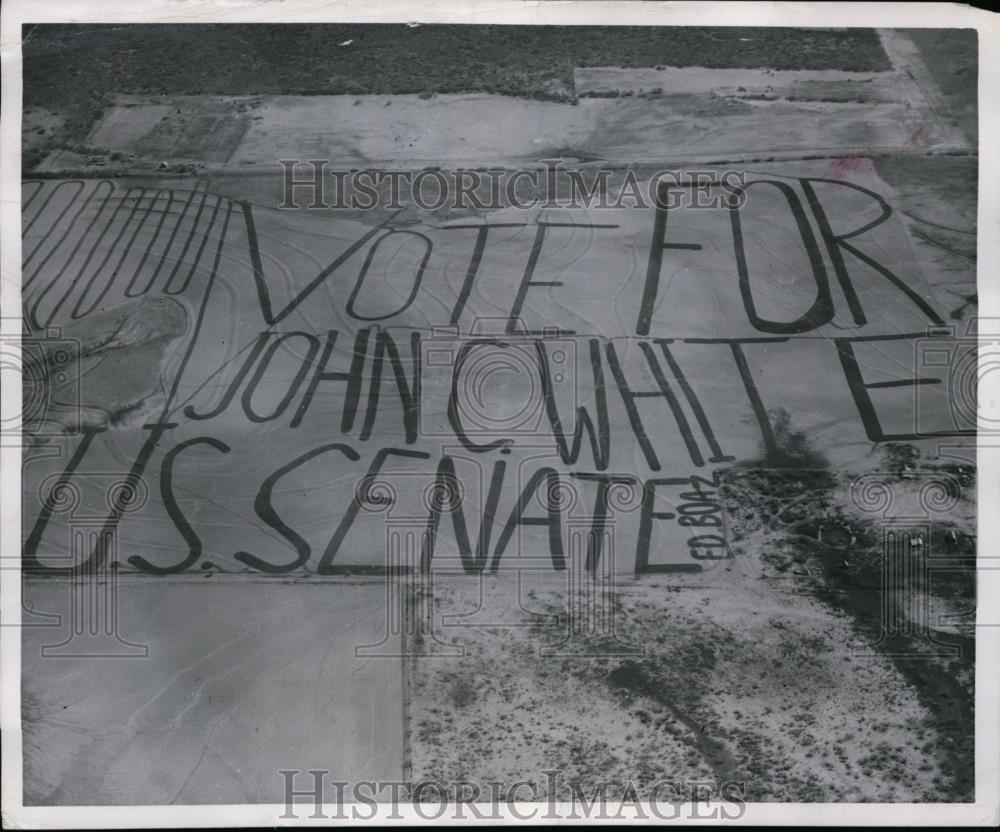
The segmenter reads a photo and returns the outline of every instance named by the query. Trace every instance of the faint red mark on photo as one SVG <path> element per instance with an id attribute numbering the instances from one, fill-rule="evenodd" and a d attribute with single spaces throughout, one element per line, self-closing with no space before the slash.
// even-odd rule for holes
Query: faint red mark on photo
<path id="1" fill-rule="evenodd" d="M 826 178 L 830 179 L 841 180 L 848 178 L 852 174 L 873 175 L 877 172 L 873 159 L 866 157 L 842 157 L 833 161 L 826 174 Z"/>

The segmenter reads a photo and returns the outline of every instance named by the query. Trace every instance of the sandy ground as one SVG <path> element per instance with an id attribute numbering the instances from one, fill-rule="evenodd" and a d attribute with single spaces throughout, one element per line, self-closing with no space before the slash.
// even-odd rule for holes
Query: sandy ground
<path id="1" fill-rule="evenodd" d="M 623 588 L 617 613 L 621 640 L 644 647 L 645 657 L 575 658 L 538 657 L 539 635 L 531 630 L 481 628 L 463 634 L 471 655 L 462 660 L 415 662 L 412 705 L 413 779 L 510 781 L 560 768 L 565 784 L 558 797 L 565 800 L 574 781 L 589 794 L 597 784 L 607 784 L 609 796 L 620 796 L 631 779 L 643 796 L 657 782 L 741 783 L 748 801 L 919 801 L 939 799 L 944 766 L 926 751 L 944 740 L 904 677 L 887 662 L 851 657 L 851 644 L 857 640 L 849 619 L 808 598 L 791 595 L 784 586 L 702 587 L 652 582 Z M 566 595 L 555 593 L 535 600 L 544 609 L 563 610 Z M 458 605 L 445 588 L 434 599 L 446 610 Z"/>
<path id="2" fill-rule="evenodd" d="M 413 779 L 512 781 L 528 776 L 540 785 L 539 798 L 569 799 L 575 787 L 589 796 L 598 783 L 606 788 L 609 799 L 621 798 L 630 781 L 642 796 L 660 782 L 736 783 L 750 801 L 873 802 L 963 800 L 971 793 L 971 761 L 962 750 L 971 730 L 936 702 L 957 679 L 960 697 L 971 703 L 971 655 L 956 659 L 894 659 L 874 647 L 876 636 L 836 602 L 824 601 L 821 559 L 808 552 L 788 529 L 780 528 L 751 533 L 740 545 L 735 559 L 708 574 L 664 580 L 652 577 L 617 587 L 612 597 L 593 600 L 551 581 L 519 586 L 502 578 L 438 582 L 424 600 L 436 630 L 413 648 L 431 655 L 443 651 L 434 639 L 465 649 L 463 658 L 412 658 L 410 669 Z M 932 621 L 936 636 L 946 642 L 955 625 L 935 614 L 954 610 L 941 587 L 936 587 Z M 975 505 L 966 491 L 960 510 L 946 516 L 965 533 L 975 535 Z M 859 523 L 858 511 L 841 488 L 836 498 Z M 959 620 L 966 636 L 971 635 L 968 595 Z M 561 781 L 556 787 L 540 773 L 559 769 Z M 894 490 L 913 493 L 917 487 L 900 480 Z M 912 664 L 922 665 L 925 676 L 914 678 Z"/>
<path id="3" fill-rule="evenodd" d="M 581 99 L 577 105 L 529 101 L 492 95 L 439 95 L 426 100 L 416 96 L 274 96 L 249 99 L 186 97 L 168 98 L 164 120 L 156 120 L 165 108 L 162 98 L 114 107 L 86 142 L 96 154 L 138 157 L 126 166 L 134 170 L 161 164 L 189 164 L 208 169 L 277 167 L 278 160 L 330 159 L 341 165 L 405 167 L 446 163 L 472 167 L 535 162 L 552 156 L 639 163 L 703 163 L 826 155 L 967 149 L 965 138 L 928 121 L 907 102 L 835 100 L 827 93 L 788 92 L 785 98 L 757 97 L 733 90 L 731 94 L 665 92 L 654 96 Z M 48 172 L 85 167 L 88 159 L 66 150 L 49 157 L 39 170 Z M 253 110 L 254 116 L 221 125 L 217 114 L 241 105 Z M 116 128 L 120 121 L 153 124 L 141 137 Z M 226 140 L 219 144 L 220 129 L 226 130 Z"/>
<path id="4" fill-rule="evenodd" d="M 92 612 L 118 616 L 118 638 L 107 635 L 103 622 L 74 621 L 84 604 L 78 595 L 88 587 L 49 579 L 24 584 L 24 598 L 41 626 L 24 628 L 22 701 L 24 706 L 25 804 L 41 805 L 281 802 L 285 798 L 281 769 L 324 769 L 334 779 L 400 780 L 404 736 L 398 658 L 356 658 L 355 647 L 385 642 L 379 650 L 398 654 L 399 637 L 387 633 L 384 586 L 352 583 L 301 585 L 273 582 L 229 582 L 194 576 L 186 581 L 155 582 L 120 579 Z M 94 635 L 70 638 L 77 628 L 88 633 L 94 622 Z M 302 775 L 295 788 L 309 786 L 309 775 Z"/>
<path id="5" fill-rule="evenodd" d="M 976 270 L 977 212 L 977 161 L 972 158 L 885 157 L 876 163 L 879 174 L 893 186 L 899 195 L 899 207 L 924 270 L 942 309 L 946 310 L 950 320 L 961 332 L 975 315 L 977 304 Z"/>

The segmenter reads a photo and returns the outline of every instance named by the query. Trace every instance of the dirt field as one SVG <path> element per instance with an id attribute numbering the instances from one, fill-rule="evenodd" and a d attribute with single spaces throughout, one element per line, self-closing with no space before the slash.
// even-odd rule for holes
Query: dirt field
<path id="1" fill-rule="evenodd" d="M 489 92 L 553 101 L 576 102 L 573 68 L 589 66 L 687 66 L 874 71 L 888 69 L 886 56 L 873 30 L 820 30 L 711 28 L 456 26 L 380 26 L 352 25 L 308 26 L 136 26 L 124 31 L 117 26 L 55 26 L 27 26 L 24 33 L 24 103 L 29 112 L 41 108 L 59 113 L 61 124 L 40 134 L 34 120 L 25 115 L 23 165 L 26 171 L 53 149 L 81 144 L 115 95 L 414 94 Z"/>
<path id="2" fill-rule="evenodd" d="M 563 783 L 549 783 L 539 799 L 571 799 L 572 784 L 605 783 L 608 800 L 621 800 L 631 782 L 641 796 L 654 784 L 672 780 L 740 783 L 748 801 L 971 801 L 974 778 L 968 747 L 973 720 L 975 549 L 976 506 L 971 488 L 935 532 L 935 554 L 961 564 L 948 580 L 933 581 L 929 600 L 939 656 L 928 657 L 919 636 L 886 637 L 882 632 L 881 525 L 859 511 L 849 495 L 851 478 L 790 470 L 770 474 L 736 468 L 723 475 L 731 528 L 739 542 L 737 558 L 714 574 L 667 580 L 653 576 L 624 586 L 606 604 L 606 629 L 594 628 L 594 600 L 552 583 L 518 588 L 496 576 L 447 584 L 420 598 L 435 621 L 470 621 L 465 629 L 438 630 L 467 651 L 464 659 L 416 658 L 409 665 L 412 767 L 415 780 L 516 780 L 521 773 L 561 768 Z M 919 469 L 911 469 L 913 485 L 897 474 L 893 489 L 918 491 Z M 941 469 L 922 464 L 924 473 L 940 475 Z M 498 610 L 514 613 L 503 625 Z M 956 475 L 974 476 L 968 467 Z"/>

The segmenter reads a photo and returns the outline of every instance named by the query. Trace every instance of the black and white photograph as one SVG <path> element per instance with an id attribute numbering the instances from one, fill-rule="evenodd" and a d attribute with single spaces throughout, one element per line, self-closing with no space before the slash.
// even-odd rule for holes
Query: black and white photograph
<path id="1" fill-rule="evenodd" d="M 1000 326 L 997 161 L 998 17 L 963 4 L 530 2 L 404 4 L 13 2 L 3 6 L 2 283 L 0 310 L 2 531 L 3 821 L 10 828 L 408 823 L 840 823 L 990 826 L 998 822 L 998 684 L 1000 496 Z"/>

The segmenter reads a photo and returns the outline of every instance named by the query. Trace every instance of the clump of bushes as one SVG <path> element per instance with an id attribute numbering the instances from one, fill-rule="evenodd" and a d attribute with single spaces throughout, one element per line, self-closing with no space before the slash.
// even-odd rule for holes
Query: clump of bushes
<path id="1" fill-rule="evenodd" d="M 787 469 L 812 470 L 824 470 L 829 468 L 829 462 L 825 454 L 814 448 L 806 432 L 792 427 L 790 415 L 786 409 L 780 408 L 769 412 L 772 436 L 772 441 L 763 443 L 761 458 L 754 463 L 760 467 Z"/>
<path id="2" fill-rule="evenodd" d="M 888 472 L 899 475 L 906 471 L 911 470 L 919 465 L 922 454 L 918 448 L 910 444 L 892 442 L 885 445 L 883 449 L 882 462 Z"/>

